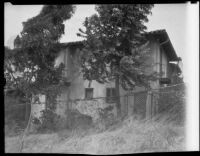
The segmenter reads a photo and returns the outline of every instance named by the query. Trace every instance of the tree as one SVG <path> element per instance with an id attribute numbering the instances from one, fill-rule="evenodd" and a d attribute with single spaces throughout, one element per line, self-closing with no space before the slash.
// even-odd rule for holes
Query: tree
<path id="1" fill-rule="evenodd" d="M 119 97 L 119 86 L 121 85 L 124 89 L 129 90 L 133 89 L 136 86 L 144 86 L 149 88 L 149 80 L 154 78 L 153 74 L 149 75 L 145 74 L 145 66 L 146 68 L 145 59 L 148 57 L 147 52 L 149 51 L 144 49 L 148 43 L 145 38 L 145 34 L 146 26 L 143 24 L 148 21 L 147 15 L 151 14 L 152 4 L 113 4 L 109 5 L 96 5 L 95 10 L 96 8 L 97 13 L 88 18 L 86 18 L 83 24 L 86 30 L 79 29 L 80 33 L 76 34 L 86 39 L 84 42 L 85 48 L 84 46 L 81 62 L 83 74 L 84 79 L 91 80 L 95 80 L 101 83 L 105 83 L 110 81 L 115 80 L 116 84 L 116 89 L 117 95 L 115 96 Z M 117 97 L 117 106 L 119 115 L 120 115 L 120 101 Z"/>
<path id="2" fill-rule="evenodd" d="M 54 66 L 55 60 L 61 47 L 60 46 L 59 41 L 61 37 L 64 33 L 64 26 L 63 22 L 71 18 L 75 10 L 75 6 L 71 5 L 44 5 L 42 9 L 38 15 L 23 22 L 23 29 L 21 33 L 16 38 L 14 42 L 15 48 L 12 50 L 6 47 L 5 48 L 4 74 L 6 79 L 6 87 L 12 87 L 17 88 L 21 90 L 26 94 L 27 98 L 32 99 L 32 95 L 40 94 L 41 93 L 47 95 L 47 97 L 56 97 L 62 85 L 62 69 L 64 68 L 63 64 L 56 68 Z M 55 108 L 51 101 L 48 107 Z"/>

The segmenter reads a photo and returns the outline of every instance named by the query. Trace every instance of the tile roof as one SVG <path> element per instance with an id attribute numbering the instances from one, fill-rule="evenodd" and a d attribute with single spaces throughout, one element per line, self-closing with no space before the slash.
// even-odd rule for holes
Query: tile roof
<path id="1" fill-rule="evenodd" d="M 62 46 L 67 46 L 65 47 L 72 46 L 83 45 L 83 41 L 73 41 L 75 42 L 71 42 L 61 43 Z"/>
<path id="2" fill-rule="evenodd" d="M 172 61 L 178 61 L 179 58 L 178 57 L 171 42 L 167 33 L 165 29 L 161 29 L 157 30 L 144 33 L 146 37 L 147 36 L 154 36 L 154 37 L 159 39 L 160 44 L 163 43 L 165 44 L 162 45 L 164 49 L 167 53 L 166 53 L 168 56 L 171 62 Z M 79 46 L 83 46 L 83 41 L 77 41 L 73 42 L 62 43 L 60 44 L 64 46 L 64 47 Z"/>
<path id="3" fill-rule="evenodd" d="M 161 30 L 151 31 L 145 34 L 148 36 L 151 35 L 149 36 L 154 36 L 154 37 L 159 39 L 160 44 L 166 52 L 166 53 L 168 56 L 170 60 L 168 61 L 178 61 L 179 59 L 172 44 L 168 35 L 168 34 L 165 29 L 159 29 Z"/>

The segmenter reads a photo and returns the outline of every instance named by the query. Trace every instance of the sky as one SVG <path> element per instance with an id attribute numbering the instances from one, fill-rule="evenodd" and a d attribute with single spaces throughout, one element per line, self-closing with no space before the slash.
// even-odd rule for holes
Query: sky
<path id="1" fill-rule="evenodd" d="M 183 71 L 183 75 L 185 80 L 187 81 L 187 72 L 188 60 L 187 62 L 188 57 L 187 55 L 188 51 L 186 51 L 187 47 L 188 38 L 187 36 L 187 32 L 189 28 L 187 23 L 189 18 L 188 16 L 188 12 L 191 5 L 192 4 L 185 3 L 181 4 L 155 4 L 152 10 L 152 15 L 148 15 L 149 21 L 146 25 L 147 27 L 147 31 L 152 31 L 160 29 L 166 29 L 167 32 L 177 54 L 179 56 L 182 58 L 182 63 L 181 67 Z M 8 46 L 13 48 L 13 41 L 18 34 L 22 31 L 22 23 L 28 19 L 37 15 L 40 11 L 42 9 L 42 5 L 13 5 L 10 3 L 5 3 L 4 26 L 5 29 L 4 34 L 4 45 Z M 90 16 L 95 13 L 95 9 L 94 5 L 77 5 L 76 11 L 70 20 L 65 21 L 65 33 L 62 37 L 60 41 L 63 42 L 78 41 L 83 39 L 77 36 L 76 34 L 79 28 L 83 28 L 82 24 L 85 18 Z"/>
<path id="2" fill-rule="evenodd" d="M 198 124 L 194 123 L 198 117 L 198 100 L 194 102 L 194 99 L 198 99 L 199 73 L 199 3 L 196 4 L 184 3 L 182 4 L 155 4 L 152 10 L 152 15 L 149 16 L 149 21 L 146 25 L 147 27 L 147 31 L 151 31 L 161 29 L 166 29 L 173 46 L 178 56 L 182 58 L 182 69 L 183 73 L 184 81 L 188 83 L 188 98 L 190 102 L 188 113 L 191 122 L 189 122 L 190 134 L 194 134 L 198 133 Z M 4 45 L 8 46 L 12 48 L 13 46 L 13 41 L 17 35 L 22 31 L 22 22 L 26 21 L 29 18 L 36 16 L 40 11 L 42 7 L 41 5 L 13 5 L 9 3 L 5 3 L 4 26 Z M 65 22 L 65 34 L 61 37 L 61 42 L 66 42 L 82 40 L 82 38 L 76 36 L 78 29 L 82 27 L 82 24 L 85 18 L 90 16 L 95 12 L 94 5 L 78 5 L 75 13 L 71 19 Z M 190 138 L 190 142 L 188 144 L 189 149 L 192 150 L 196 148 L 198 135 Z"/>
<path id="3" fill-rule="evenodd" d="M 182 57 L 182 65 L 184 77 L 187 77 L 184 65 L 188 66 L 187 65 L 186 47 L 187 41 L 186 33 L 187 29 L 187 17 L 188 7 L 190 4 L 185 3 L 181 4 L 155 4 L 152 10 L 152 15 L 149 15 L 149 21 L 146 25 L 147 27 L 147 31 L 151 31 L 161 29 L 166 29 L 171 41 L 178 56 Z M 22 22 L 26 21 L 29 18 L 36 16 L 40 11 L 43 5 L 13 5 L 10 3 L 5 3 L 5 8 L 4 29 L 5 27 L 4 36 L 4 45 L 8 46 L 12 48 L 13 46 L 13 41 L 17 35 L 22 31 Z M 82 24 L 85 18 L 90 16 L 95 13 L 94 5 L 78 5 L 75 13 L 70 20 L 65 21 L 65 33 L 62 37 L 60 41 L 63 42 L 78 41 L 83 39 L 77 36 L 78 29 L 82 27 L 83 28 Z"/>

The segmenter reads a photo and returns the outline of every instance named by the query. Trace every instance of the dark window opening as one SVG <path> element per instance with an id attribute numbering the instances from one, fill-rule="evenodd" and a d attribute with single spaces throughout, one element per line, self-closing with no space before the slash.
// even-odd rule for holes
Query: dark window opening
<path id="1" fill-rule="evenodd" d="M 85 99 L 92 99 L 93 97 L 93 88 L 85 88 Z"/>
<path id="2" fill-rule="evenodd" d="M 168 78 L 160 78 L 160 81 L 159 81 L 161 85 L 164 84 L 170 84 L 171 82 L 172 81 Z"/>
<path id="3" fill-rule="evenodd" d="M 115 101 L 116 97 L 116 93 L 115 88 L 107 88 L 106 91 L 106 102 L 109 103 L 114 103 L 116 100 Z"/>

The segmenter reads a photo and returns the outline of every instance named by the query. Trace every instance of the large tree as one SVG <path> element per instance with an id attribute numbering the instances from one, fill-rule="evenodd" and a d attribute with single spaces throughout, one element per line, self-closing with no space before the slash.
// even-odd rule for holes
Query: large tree
<path id="1" fill-rule="evenodd" d="M 29 19 L 25 22 L 23 22 L 23 29 L 20 34 L 16 38 L 14 42 L 14 48 L 13 50 L 6 47 L 5 48 L 4 74 L 6 79 L 6 87 L 11 87 L 17 88 L 23 91 L 29 97 L 36 94 L 41 93 L 48 95 L 48 97 L 54 97 L 53 95 L 58 93 L 58 91 L 62 85 L 62 74 L 63 64 L 55 69 L 55 60 L 61 47 L 60 46 L 59 41 L 61 37 L 64 33 L 64 21 L 71 18 L 75 10 L 75 6 L 71 5 L 44 5 L 42 9 L 38 15 L 34 17 Z"/>
<path id="2" fill-rule="evenodd" d="M 116 96 L 119 97 L 119 86 L 121 85 L 124 89 L 129 90 L 133 89 L 136 86 L 142 86 L 149 87 L 149 80 L 153 78 L 153 74 L 147 75 L 145 72 L 145 66 L 146 68 L 145 60 L 148 56 L 147 53 L 149 51 L 144 49 L 148 43 L 145 37 L 145 31 L 146 29 L 145 22 L 148 22 L 148 15 L 151 14 L 152 4 L 111 4 L 107 5 L 96 5 L 95 10 L 96 8 L 97 13 L 86 19 L 83 24 L 86 30 L 79 29 L 80 33 L 76 34 L 86 39 L 84 42 L 85 48 L 83 49 L 82 58 L 81 64 L 84 78 L 88 80 L 95 80 L 101 83 L 105 83 L 110 81 L 115 80 L 116 84 Z M 117 105 L 119 116 L 120 114 L 120 101 L 117 97 Z"/>

